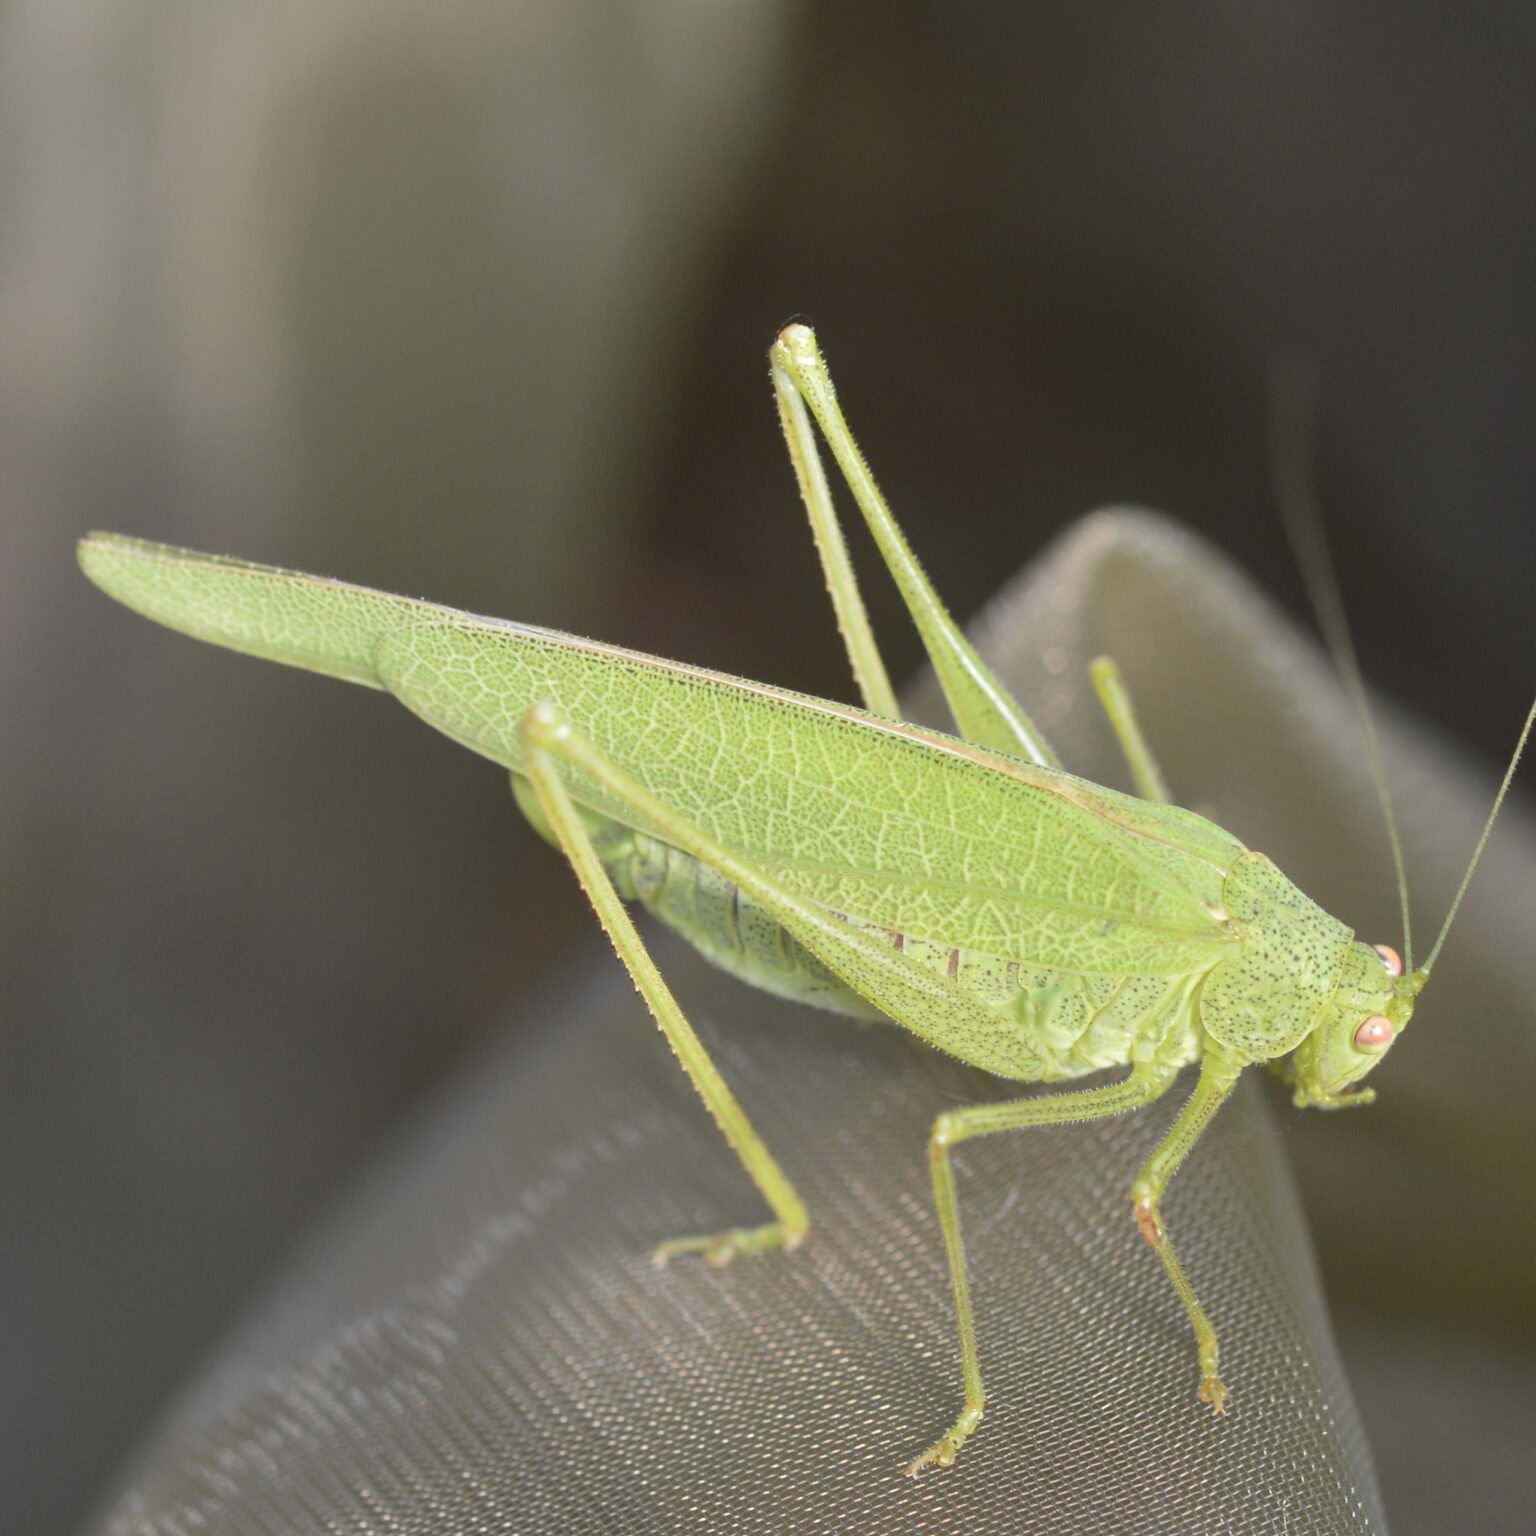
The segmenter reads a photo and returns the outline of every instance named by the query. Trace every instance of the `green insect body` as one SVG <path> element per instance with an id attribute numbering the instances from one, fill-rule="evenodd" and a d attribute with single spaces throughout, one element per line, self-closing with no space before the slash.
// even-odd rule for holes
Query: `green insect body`
<path id="1" fill-rule="evenodd" d="M 1401 977 L 1406 1012 L 1381 958 L 1303 896 L 1272 864 L 1207 823 L 1228 849 L 1225 868 L 1193 857 L 1182 871 L 1190 882 L 1184 895 L 1208 929 L 1203 966 L 1188 940 L 1114 959 L 1113 968 L 1075 951 L 1059 936 L 1029 936 L 1019 924 L 964 946 L 943 941 L 959 929 L 940 920 L 919 931 L 904 908 L 877 915 L 866 891 L 839 890 L 834 902 L 813 887 L 806 892 L 844 922 L 896 948 L 911 962 L 947 979 L 988 1011 L 995 1031 L 983 1041 L 933 1040 L 942 1048 L 1000 1077 L 1050 1083 L 1141 1060 L 1180 1069 L 1200 1057 L 1202 1026 L 1217 1040 L 1254 1061 L 1271 1059 L 1262 1047 L 1288 1024 L 1296 1038 L 1317 1036 L 1310 1023 L 1351 965 L 1352 995 L 1340 1018 L 1397 1011 L 1399 1028 L 1411 1010 L 1411 984 Z M 884 1017 L 751 899 L 700 860 L 611 820 L 593 827 L 594 842 L 622 898 L 638 902 L 723 968 L 752 985 L 828 1010 L 857 1017 Z M 1328 1098 L 1366 1070 L 1367 1054 L 1352 1050 L 1347 1075 L 1328 1084 L 1309 1073 L 1308 1094 Z M 1109 939 L 1123 919 L 1103 912 L 1090 919 L 1096 935 L 1071 936 L 1086 945 L 1094 936 Z M 1031 870 L 1023 862 L 1010 867 L 1028 889 Z M 1121 834 L 1121 853 L 1136 856 Z M 1224 902 L 1243 915 L 1234 923 Z M 1198 1020 L 1193 1000 L 1204 991 Z"/>
<path id="2" fill-rule="evenodd" d="M 969 1049 L 949 1039 L 942 1047 L 999 1076 L 1026 1081 L 1059 1081 L 1150 1055 L 1175 1067 L 1193 1062 L 1200 1051 L 1191 998 L 1204 972 L 1136 975 L 1054 969 L 976 948 L 957 946 L 856 915 L 854 910 L 829 909 L 837 920 L 902 953 L 908 961 L 946 979 L 981 1005 L 991 1018 L 996 1035 Z M 620 895 L 641 905 L 688 940 L 715 964 L 761 989 L 840 1014 L 877 1020 L 885 1017 L 737 887 L 695 857 L 615 823 L 594 830 L 594 843 Z"/>
<path id="3" fill-rule="evenodd" d="M 387 690 L 432 726 L 510 770 L 518 803 L 542 835 L 565 852 L 669 1041 L 775 1215 L 769 1224 L 664 1244 L 657 1257 L 698 1251 L 715 1262 L 801 1242 L 809 1227 L 804 1206 L 696 1039 L 622 905 L 637 902 L 747 983 L 836 1012 L 893 1019 L 934 1046 L 1001 1077 L 1037 1084 L 1129 1066 L 1121 1081 L 941 1114 L 930 1138 L 930 1161 L 959 1325 L 965 1406 L 952 1428 L 909 1467 L 952 1463 L 985 1406 L 950 1153 L 965 1138 L 1012 1128 L 1086 1120 L 1139 1107 L 1165 1091 L 1183 1066 L 1201 1064 L 1195 1092 L 1131 1188 L 1136 1223 L 1163 1263 L 1196 1332 L 1202 1400 L 1224 1408 L 1215 1334 L 1165 1233 L 1159 1203 L 1173 1173 L 1247 1065 L 1268 1061 L 1293 1083 L 1297 1102 L 1330 1107 L 1369 1101 L 1354 1085 L 1378 1063 L 1408 1022 L 1429 967 L 1405 973 L 1393 952 L 1371 948 L 1305 897 L 1272 863 L 1202 817 L 1171 804 L 1111 662 L 1095 663 L 1095 680 L 1143 794 L 1140 799 L 1072 777 L 955 627 L 907 548 L 845 426 L 810 331 L 794 325 L 773 348 L 773 373 L 783 424 L 866 710 L 828 702 L 535 627 L 483 618 L 330 580 L 100 533 L 83 540 L 79 558 L 91 579 L 132 608 L 204 641 Z M 960 738 L 900 720 L 851 575 L 805 407 L 811 408 L 917 621 L 962 733 Z"/>

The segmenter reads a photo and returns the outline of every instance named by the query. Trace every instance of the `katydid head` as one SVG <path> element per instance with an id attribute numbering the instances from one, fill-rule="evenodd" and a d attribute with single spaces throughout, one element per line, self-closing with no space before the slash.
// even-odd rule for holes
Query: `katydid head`
<path id="1" fill-rule="evenodd" d="M 1288 1076 L 1295 1086 L 1295 1103 L 1301 1107 L 1340 1108 L 1369 1103 L 1374 1099 L 1374 1091 L 1353 1086 L 1379 1063 L 1410 1019 L 1424 973 L 1404 974 L 1402 960 L 1390 946 L 1356 942 L 1351 943 L 1335 989 L 1309 1034 L 1294 1051 Z"/>
<path id="2" fill-rule="evenodd" d="M 1308 1035 L 1296 1049 L 1286 1076 L 1294 1084 L 1296 1105 L 1335 1108 L 1371 1102 L 1375 1094 L 1354 1087 L 1384 1056 L 1411 1017 L 1417 995 L 1424 989 L 1475 871 L 1536 720 L 1536 706 L 1533 702 L 1448 914 L 1422 968 L 1410 970 L 1392 947 L 1352 942 L 1333 994 Z M 1406 888 L 1400 877 L 1400 891 L 1406 913 Z"/>

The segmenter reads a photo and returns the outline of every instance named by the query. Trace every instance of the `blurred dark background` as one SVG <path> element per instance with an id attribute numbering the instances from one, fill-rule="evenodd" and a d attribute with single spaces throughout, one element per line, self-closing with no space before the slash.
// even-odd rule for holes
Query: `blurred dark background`
<path id="1" fill-rule="evenodd" d="M 517 820 L 502 777 L 373 695 L 197 647 L 117 610 L 77 576 L 71 542 L 94 525 L 257 558 L 585 633 L 838 698 L 852 693 L 774 421 L 763 352 L 790 315 L 816 321 L 861 441 L 943 593 L 968 613 L 1075 514 L 1108 502 L 1141 502 L 1180 516 L 1239 559 L 1285 605 L 1302 606 L 1270 500 L 1264 450 L 1265 374 L 1279 354 L 1309 358 L 1322 384 L 1317 468 L 1367 672 L 1386 694 L 1490 761 L 1503 757 L 1536 677 L 1536 287 L 1536 14 L 1527 7 L 1307 3 L 1278 7 L 975 4 L 361 3 L 133 7 L 0 3 L 0 1202 L 0 1530 L 68 1530 L 175 1391 L 402 1119 L 557 970 L 602 954 L 567 871 Z M 1388 1276 L 1334 1228 L 1320 1254 L 1399 1532 L 1418 1531 L 1457 1480 L 1526 1476 L 1532 1426 L 1529 1208 L 1512 1212 L 1504 1326 L 1467 1321 L 1453 1361 L 1350 1356 L 1351 1316 L 1447 1297 L 1425 1232 L 1419 1282 Z M 869 597 L 898 674 L 919 658 L 891 590 L 872 578 Z M 1451 1009 L 1446 1070 L 1498 1072 Z M 1433 1383 L 1435 1412 L 1404 1406 Z"/>

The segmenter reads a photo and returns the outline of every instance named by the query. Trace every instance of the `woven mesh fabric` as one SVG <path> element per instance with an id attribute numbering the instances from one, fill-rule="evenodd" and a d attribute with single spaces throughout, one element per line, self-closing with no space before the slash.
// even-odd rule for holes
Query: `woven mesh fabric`
<path id="1" fill-rule="evenodd" d="M 1164 1211 L 1220 1335 L 1232 1411 L 1218 1421 L 1196 1402 L 1192 1341 L 1174 1295 L 1130 1221 L 1129 1182 L 1188 1087 L 1136 1117 L 967 1143 L 957 1163 L 990 1409 L 956 1467 L 909 1480 L 902 1464 L 945 1429 L 959 1405 L 958 1352 L 924 1152 L 935 1112 L 1016 1092 L 881 1025 L 862 1026 L 764 999 L 711 970 L 674 940 L 656 939 L 662 966 L 749 1113 L 807 1200 L 815 1225 L 805 1248 L 715 1269 L 683 1259 L 658 1272 L 647 1256 L 659 1239 L 761 1219 L 759 1203 L 614 964 L 543 1003 L 539 1030 L 486 1057 L 355 1197 L 144 1449 L 95 1529 L 117 1536 L 194 1532 L 863 1533 L 1377 1532 L 1385 1528 L 1366 1444 L 1337 1355 L 1284 1150 L 1294 1112 L 1253 1073 L 1176 1180 Z M 1272 829 L 1354 750 L 1346 716 L 1312 656 L 1230 570 L 1178 531 L 1143 514 L 1101 514 L 1079 526 L 982 621 L 981 633 L 1074 767 L 1112 777 L 1103 731 L 1085 702 L 1081 665 L 1100 646 L 1121 656 L 1153 736 L 1185 706 L 1242 732 L 1238 791 L 1190 744 L 1163 752 L 1176 792 L 1279 857 Z M 1336 791 L 1350 811 L 1298 855 L 1347 874 L 1377 835 L 1352 786 Z"/>
<path id="2" fill-rule="evenodd" d="M 381 1189 L 361 1223 L 329 1253 L 328 1272 L 286 1302 L 296 1313 L 241 1347 L 220 1390 L 157 1449 L 106 1527 L 114 1531 L 581 1532 L 1376 1531 L 1364 1446 L 1328 1333 L 1297 1204 L 1260 1093 L 1247 1090 L 1179 1183 L 1170 1218 L 1222 1327 L 1234 1411 L 1218 1422 L 1196 1402 L 1192 1346 L 1177 1302 L 1129 1220 L 1128 1182 L 1174 1107 L 1098 1126 L 990 1139 L 964 1151 L 961 1176 L 978 1316 L 993 1404 L 956 1468 L 912 1482 L 900 1470 L 958 1411 L 957 1350 L 923 1153 L 928 1122 L 945 1105 L 1001 1097 L 997 1081 L 934 1056 L 892 1030 L 750 1005 L 670 942 L 660 947 L 721 1065 L 800 1186 L 818 1223 L 805 1249 L 718 1269 L 682 1261 L 658 1272 L 646 1257 L 657 1238 L 756 1218 L 754 1196 L 621 982 L 559 1003 L 566 1021 L 538 1054 L 494 1063 L 491 1080 L 423 1147 L 433 1169 Z"/>

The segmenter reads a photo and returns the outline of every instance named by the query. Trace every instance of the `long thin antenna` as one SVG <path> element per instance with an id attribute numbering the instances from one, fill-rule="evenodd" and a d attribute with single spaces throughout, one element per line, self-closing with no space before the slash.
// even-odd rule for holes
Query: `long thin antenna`
<path id="1" fill-rule="evenodd" d="M 1423 972 L 1426 979 L 1433 967 L 1489 838 L 1492 828 L 1509 788 L 1536 719 L 1536 701 L 1533 701 L 1469 863 L 1443 925 L 1424 965 Z"/>
<path id="2" fill-rule="evenodd" d="M 1330 655 L 1352 701 L 1366 746 L 1368 765 L 1382 812 L 1391 849 L 1400 902 L 1405 970 L 1413 974 L 1409 896 L 1404 857 L 1377 731 L 1367 696 L 1331 553 L 1327 542 L 1315 484 L 1313 439 L 1316 388 L 1313 372 L 1296 358 L 1279 359 L 1270 372 L 1269 450 L 1274 493 L 1284 527 Z"/>

